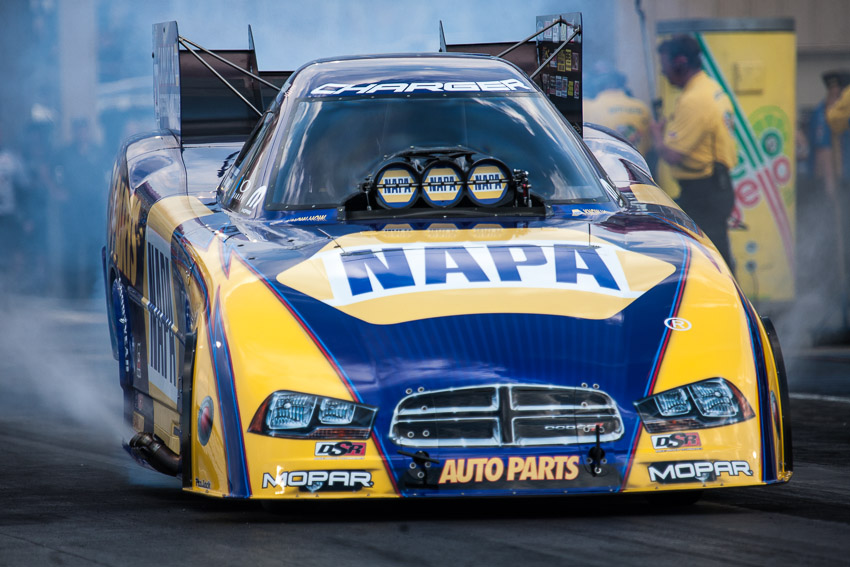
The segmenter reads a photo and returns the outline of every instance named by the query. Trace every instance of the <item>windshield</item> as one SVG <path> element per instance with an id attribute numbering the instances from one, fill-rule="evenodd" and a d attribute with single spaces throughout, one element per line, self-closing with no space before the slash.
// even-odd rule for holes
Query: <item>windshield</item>
<path id="1" fill-rule="evenodd" d="M 362 97 L 306 98 L 297 100 L 284 142 L 278 151 L 276 173 L 271 180 L 266 208 L 273 210 L 294 207 L 336 206 L 358 192 L 360 185 L 368 175 L 373 175 L 388 156 L 410 148 L 460 146 L 502 160 L 510 169 L 527 170 L 532 192 L 547 200 L 557 202 L 598 202 L 611 200 L 598 179 L 598 174 L 580 148 L 577 137 L 567 131 L 570 127 L 542 96 L 535 94 L 500 93 L 492 95 L 416 95 L 408 97 Z"/>

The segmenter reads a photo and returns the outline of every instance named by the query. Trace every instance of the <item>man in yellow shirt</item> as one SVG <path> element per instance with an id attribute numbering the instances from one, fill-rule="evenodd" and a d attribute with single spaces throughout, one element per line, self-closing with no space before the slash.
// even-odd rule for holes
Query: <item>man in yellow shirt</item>
<path id="1" fill-rule="evenodd" d="M 617 132 L 635 146 L 642 155 L 646 156 L 653 144 L 649 134 L 650 114 L 648 107 L 642 101 L 627 94 L 626 89 L 626 77 L 621 73 L 608 68 L 595 77 L 596 87 L 600 90 L 594 98 L 585 101 L 583 109 L 583 121 L 602 125 Z"/>
<path id="2" fill-rule="evenodd" d="M 677 202 L 705 233 L 717 248 L 729 266 L 733 265 L 727 230 L 727 221 L 734 206 L 734 192 L 729 172 L 737 164 L 737 148 L 731 133 L 733 105 L 719 84 L 702 71 L 700 47 L 695 39 L 688 35 L 677 35 L 663 42 L 659 47 L 662 72 L 671 84 L 683 89 L 669 118 L 652 124 L 653 137 L 659 157 L 670 165 L 672 174 L 682 189 Z"/>
<path id="3" fill-rule="evenodd" d="M 842 91 L 837 101 L 827 109 L 827 120 L 831 130 L 834 135 L 839 135 L 850 127 L 850 86 L 846 86 Z"/>
<path id="4" fill-rule="evenodd" d="M 829 127 L 832 133 L 834 145 L 833 151 L 835 164 L 835 168 L 841 178 L 845 177 L 842 174 L 850 169 L 850 165 L 843 162 L 850 149 L 846 147 L 847 146 L 846 136 L 841 136 L 850 126 L 850 85 L 844 86 L 837 99 L 832 103 L 827 103 L 826 116 Z M 850 190 L 846 181 L 843 184 L 844 191 Z M 842 78 L 846 80 L 846 76 Z"/>

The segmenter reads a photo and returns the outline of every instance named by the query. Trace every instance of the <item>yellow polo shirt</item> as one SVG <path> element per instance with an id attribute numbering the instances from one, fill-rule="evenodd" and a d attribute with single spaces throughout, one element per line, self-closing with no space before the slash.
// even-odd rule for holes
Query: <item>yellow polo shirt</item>
<path id="1" fill-rule="evenodd" d="M 672 176 L 677 179 L 698 179 L 711 176 L 714 162 L 724 163 L 730 170 L 737 164 L 737 147 L 732 135 L 733 121 L 733 108 L 729 98 L 717 82 L 712 79 L 703 71 L 699 71 L 685 85 L 674 107 L 672 115 L 668 118 L 664 133 L 664 144 L 669 148 L 686 156 L 680 165 L 671 167 Z"/>
<path id="2" fill-rule="evenodd" d="M 619 89 L 609 89 L 599 93 L 596 98 L 585 101 L 583 109 L 584 121 L 601 125 L 616 131 L 634 145 L 644 156 L 651 147 L 651 140 L 649 134 L 650 113 L 647 105 L 638 99 L 629 96 L 623 91 Z"/>
<path id="3" fill-rule="evenodd" d="M 850 122 L 850 86 L 843 89 L 839 98 L 827 111 L 827 121 L 831 130 L 834 135 L 838 135 L 844 132 L 850 125 L 848 122 Z"/>

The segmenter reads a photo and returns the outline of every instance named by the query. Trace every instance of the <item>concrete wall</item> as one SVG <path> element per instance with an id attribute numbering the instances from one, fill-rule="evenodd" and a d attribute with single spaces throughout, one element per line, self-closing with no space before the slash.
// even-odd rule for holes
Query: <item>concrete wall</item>
<path id="1" fill-rule="evenodd" d="M 823 97 L 824 91 L 820 75 L 825 71 L 837 68 L 850 68 L 850 0 L 641 0 L 646 15 L 647 27 L 654 47 L 656 21 L 698 18 L 764 18 L 789 17 L 795 20 L 798 50 L 797 100 L 799 108 L 804 110 L 815 106 Z M 632 86 L 638 96 L 649 99 L 649 87 L 645 79 L 645 63 L 635 64 L 640 55 L 633 47 L 641 42 L 640 24 L 633 0 L 619 0 L 615 16 L 621 40 L 617 46 L 617 60 L 621 68 L 634 70 L 630 74 Z"/>

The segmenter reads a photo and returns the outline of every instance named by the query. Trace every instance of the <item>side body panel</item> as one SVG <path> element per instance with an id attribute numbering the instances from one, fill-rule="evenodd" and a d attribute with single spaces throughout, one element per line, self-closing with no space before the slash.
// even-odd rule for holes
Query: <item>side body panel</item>
<path id="1" fill-rule="evenodd" d="M 120 317 L 112 300 L 108 310 L 114 336 L 124 336 L 125 347 L 118 355 L 125 398 L 125 416 L 136 431 L 154 433 L 174 452 L 180 453 L 181 430 L 180 415 L 182 383 L 181 374 L 187 328 L 185 279 L 192 269 L 185 259 L 179 269 L 177 260 L 183 252 L 172 248 L 172 235 L 177 224 L 211 212 L 197 200 L 186 196 L 186 174 L 179 145 L 169 133 L 133 138 L 121 150 L 113 178 L 109 202 L 107 247 L 105 256 L 107 284 L 121 300 L 125 316 Z M 164 200 L 179 200 L 169 211 L 159 204 Z"/>

